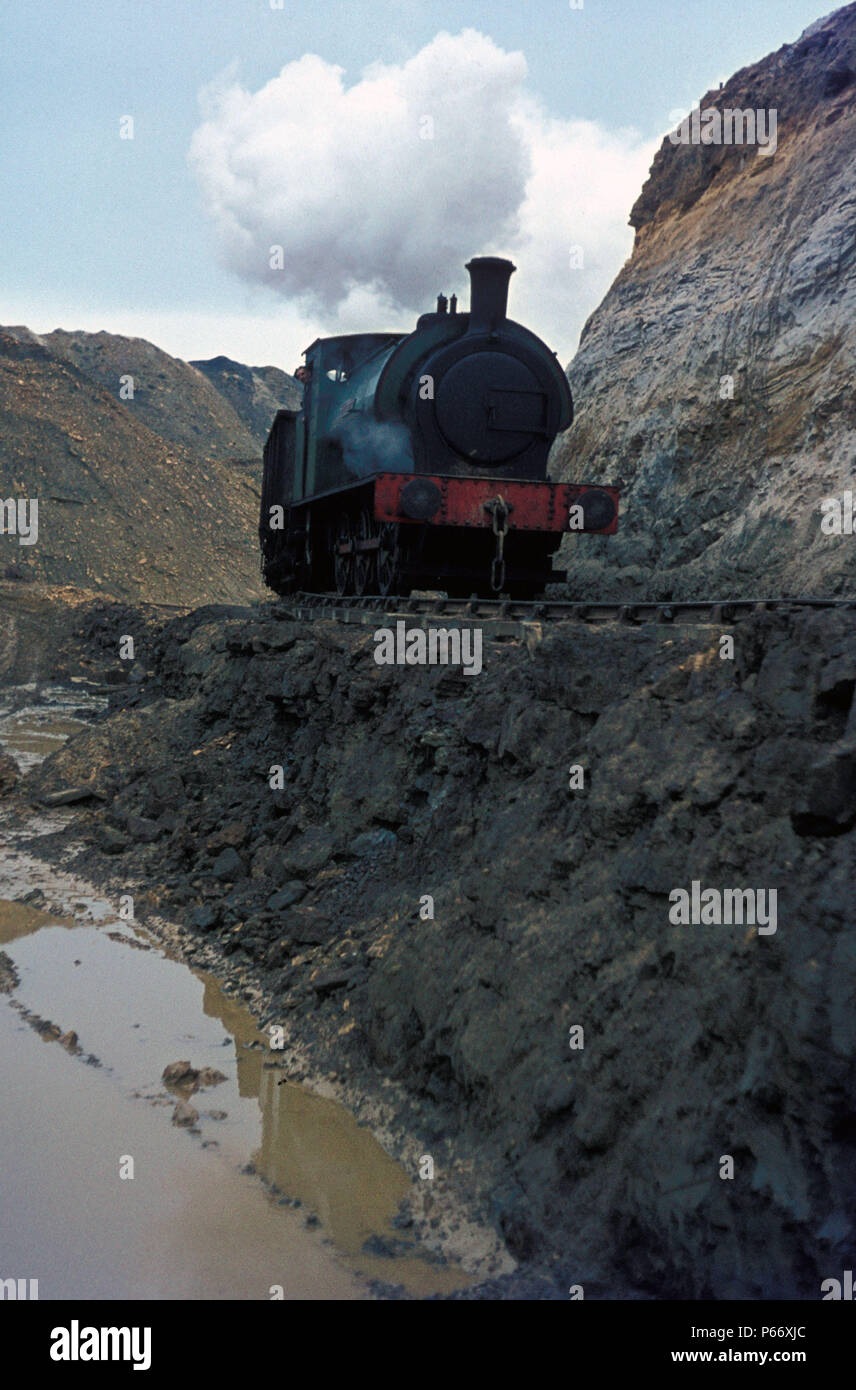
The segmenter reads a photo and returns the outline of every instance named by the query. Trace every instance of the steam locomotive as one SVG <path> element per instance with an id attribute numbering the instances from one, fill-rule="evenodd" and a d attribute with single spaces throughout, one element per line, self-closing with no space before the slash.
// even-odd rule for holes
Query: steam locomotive
<path id="1" fill-rule="evenodd" d="M 414 588 L 437 588 L 452 596 L 507 594 L 510 598 L 531 598 L 567 575 L 552 569 L 552 557 L 568 530 L 608 535 L 617 531 L 618 493 L 612 488 L 553 483 L 545 473 L 553 438 L 572 423 L 573 407 L 568 381 L 553 352 L 530 330 L 507 318 L 508 284 L 516 266 L 502 258 L 481 257 L 470 260 L 470 312 L 457 312 L 456 298 L 438 297 L 436 311 L 421 315 L 412 334 L 370 333 L 318 339 L 306 350 L 302 410 L 278 410 L 265 446 L 259 532 L 264 582 L 277 593 L 307 591 L 407 596 Z"/>

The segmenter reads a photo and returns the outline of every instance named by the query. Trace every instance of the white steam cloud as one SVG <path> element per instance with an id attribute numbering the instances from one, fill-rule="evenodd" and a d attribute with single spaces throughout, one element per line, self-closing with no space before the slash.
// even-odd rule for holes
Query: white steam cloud
<path id="1" fill-rule="evenodd" d="M 291 63 L 256 93 L 249 93 L 229 74 L 202 94 L 203 121 L 192 138 L 190 158 L 227 267 L 250 282 L 267 284 L 290 300 L 320 333 L 411 328 L 413 315 L 431 308 L 437 292 L 457 293 L 467 308 L 468 290 L 464 262 L 474 255 L 509 254 L 520 268 L 511 285 L 510 313 L 569 356 L 584 319 L 596 305 L 633 245 L 626 219 L 659 142 L 643 141 L 635 131 L 608 132 L 594 122 L 553 120 L 526 88 L 527 66 L 523 54 L 505 52 L 489 38 L 469 28 L 456 36 L 443 32 L 402 65 L 373 65 L 349 88 L 342 69 L 312 54 Z"/>

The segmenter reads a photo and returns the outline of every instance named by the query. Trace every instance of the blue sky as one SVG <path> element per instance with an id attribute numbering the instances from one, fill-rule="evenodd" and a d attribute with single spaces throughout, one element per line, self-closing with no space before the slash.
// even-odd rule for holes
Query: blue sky
<path id="1" fill-rule="evenodd" d="M 526 74 L 508 73 L 507 102 L 534 101 L 539 113 L 526 149 L 546 158 L 552 131 L 582 188 L 598 180 L 598 196 L 588 203 L 591 273 L 575 280 L 558 312 L 549 314 L 522 259 L 517 279 L 522 305 L 541 315 L 562 358 L 570 357 L 583 319 L 598 301 L 633 242 L 625 221 L 655 143 L 670 124 L 670 112 L 688 108 L 711 85 L 788 41 L 826 10 L 821 0 L 585 0 L 583 10 L 572 10 L 567 0 L 424 0 L 348 0 L 344 3 L 244 0 L 4 0 L 0 20 L 0 167 L 2 174 L 0 322 L 140 334 L 182 357 L 226 355 L 291 368 L 316 329 L 406 327 L 410 311 L 399 297 L 362 288 L 339 319 L 240 270 L 224 229 L 187 161 L 191 141 L 202 120 L 198 93 L 227 70 L 248 99 L 308 53 L 344 69 L 343 88 L 359 82 L 366 66 L 381 62 L 397 74 L 442 31 L 476 30 L 504 54 L 523 53 Z M 277 152 L 271 183 L 307 219 L 308 151 L 326 117 L 306 102 L 306 140 Z M 474 246 L 461 227 L 460 254 L 486 250 L 484 221 L 473 226 Z M 358 195 L 352 207 L 355 236 L 366 226 L 367 208 Z M 371 278 L 373 247 L 367 246 L 355 275 Z M 211 154 L 206 165 L 209 200 L 220 185 Z M 119 118 L 134 117 L 134 140 L 119 140 Z M 561 235 L 584 239 L 567 207 Z M 365 187 L 377 182 L 371 152 L 363 154 Z M 460 43 L 460 62 L 479 62 L 477 47 Z M 355 323 L 357 315 L 384 313 L 385 322 Z M 264 202 L 267 180 L 251 188 L 253 202 Z M 271 224 L 263 219 L 248 234 L 265 239 Z M 353 173 L 347 131 L 341 132 L 343 157 Z M 385 191 L 374 187 L 375 210 L 384 211 Z M 505 101 L 501 60 L 495 102 Z M 465 157 L 469 139 L 460 133 L 456 158 Z M 530 199 L 529 223 L 545 209 Z M 389 251 L 378 236 L 378 268 Z M 533 255 L 545 276 L 546 251 Z M 295 253 L 307 261 L 306 236 Z M 497 140 L 511 138 L 498 121 Z"/>

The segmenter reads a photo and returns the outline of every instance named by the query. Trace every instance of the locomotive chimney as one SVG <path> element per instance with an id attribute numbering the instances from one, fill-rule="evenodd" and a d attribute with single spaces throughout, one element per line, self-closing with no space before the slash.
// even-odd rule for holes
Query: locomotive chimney
<path id="1" fill-rule="evenodd" d="M 466 267 L 470 274 L 471 286 L 469 332 L 494 332 L 506 319 L 509 279 L 516 268 L 510 260 L 496 257 L 478 257 L 471 260 Z"/>

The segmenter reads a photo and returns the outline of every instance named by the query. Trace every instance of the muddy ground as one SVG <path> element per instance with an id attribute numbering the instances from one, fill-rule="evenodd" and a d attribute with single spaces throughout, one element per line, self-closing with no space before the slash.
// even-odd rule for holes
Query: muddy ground
<path id="1" fill-rule="evenodd" d="M 102 604 L 77 617 L 74 640 L 92 678 L 110 688 L 112 711 L 6 794 L 22 814 L 56 792 L 87 789 L 69 828 L 42 841 L 44 852 L 114 893 L 133 892 L 138 917 L 173 937 L 250 1001 L 264 1023 L 284 1024 L 297 1066 L 333 1072 L 341 1096 L 367 1106 L 391 1151 L 433 1158 L 439 1184 L 476 1219 L 494 1225 L 518 1270 L 478 1290 L 485 1297 L 563 1296 L 576 1283 L 591 1297 L 818 1297 L 820 1281 L 853 1264 L 856 1171 L 853 865 L 856 832 L 856 613 L 760 614 L 733 627 L 734 659 L 721 659 L 721 627 L 545 626 L 541 641 L 485 640 L 485 670 L 469 679 L 453 669 L 377 666 L 371 629 L 292 622 L 286 609 L 265 603 L 250 609 L 202 609 L 173 620 Z M 696 880 L 704 887 L 777 890 L 777 931 L 763 935 L 756 925 L 673 925 L 669 893 Z M 135 636 L 135 661 L 118 659 L 120 636 Z M 583 768 L 584 786 L 569 788 L 570 765 Z"/>

